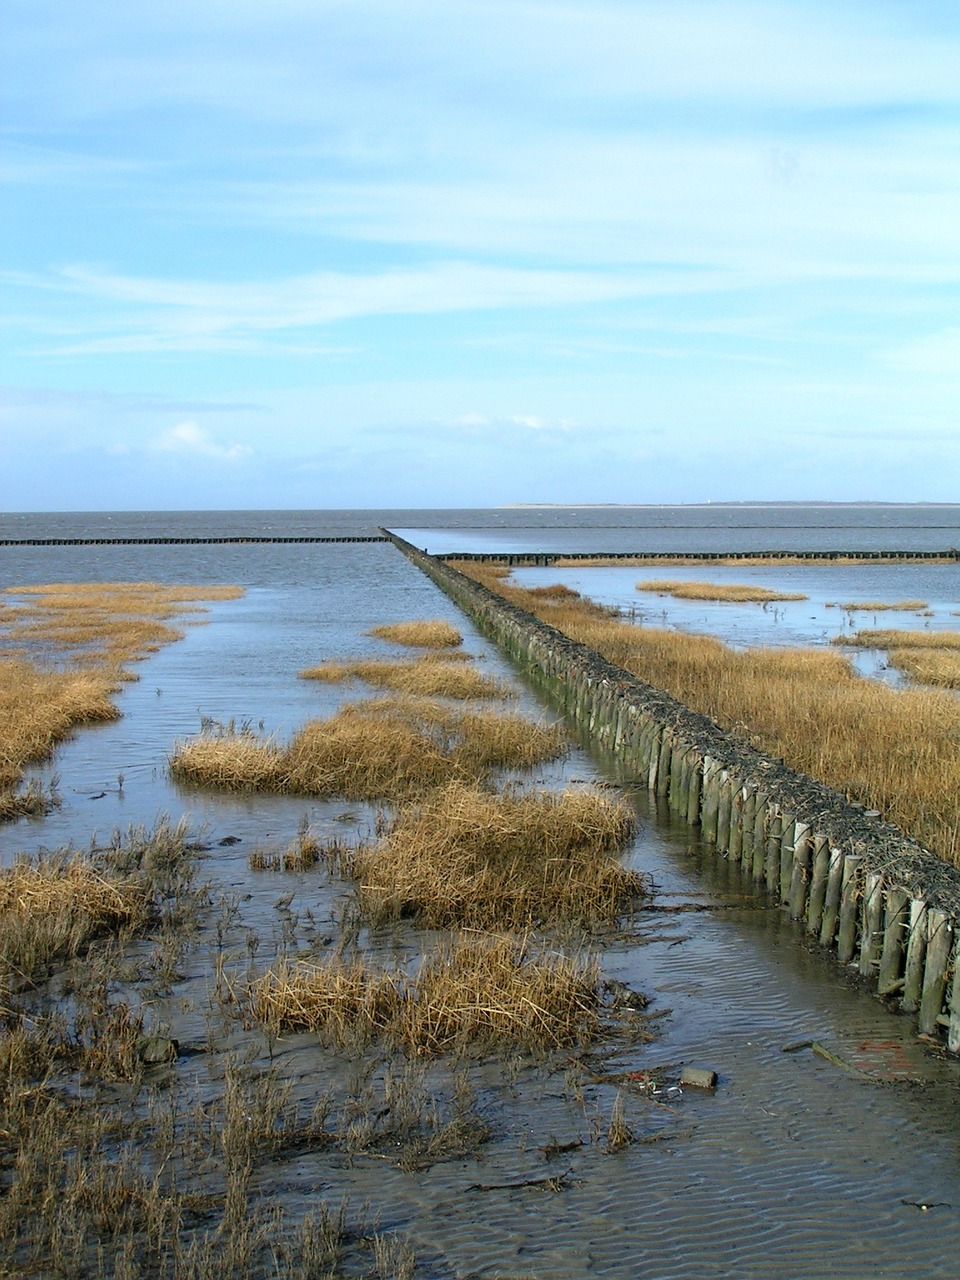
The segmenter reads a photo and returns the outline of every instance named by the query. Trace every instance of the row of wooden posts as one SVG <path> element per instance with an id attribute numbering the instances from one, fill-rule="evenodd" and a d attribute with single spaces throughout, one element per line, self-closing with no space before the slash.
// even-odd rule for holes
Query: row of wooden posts
<path id="1" fill-rule="evenodd" d="M 701 839 L 770 893 L 797 922 L 799 933 L 834 951 L 840 964 L 852 967 L 882 995 L 916 1018 L 920 1033 L 946 1036 L 949 1051 L 960 1053 L 960 959 L 957 930 L 946 896 L 940 903 L 921 887 L 925 881 L 955 881 L 960 902 L 960 875 L 874 814 L 749 749 L 713 724 L 445 564 L 394 536 L 395 544 L 426 573 L 530 676 L 558 701 L 566 713 L 600 746 L 613 753 L 625 770 L 700 832 Z"/>

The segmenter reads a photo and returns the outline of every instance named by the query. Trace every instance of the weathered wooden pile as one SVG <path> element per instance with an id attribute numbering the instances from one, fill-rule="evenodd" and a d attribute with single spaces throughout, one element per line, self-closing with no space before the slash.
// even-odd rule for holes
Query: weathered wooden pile
<path id="1" fill-rule="evenodd" d="M 840 964 L 853 967 L 880 993 L 917 1018 L 919 1032 L 932 1036 L 945 1030 L 949 1051 L 960 1052 L 960 987 L 956 922 L 960 919 L 960 873 L 873 812 L 757 751 L 665 693 L 636 678 L 432 556 L 391 534 L 396 546 L 435 581 L 516 664 L 559 703 L 566 714 L 680 816 L 700 830 L 701 838 L 767 889 L 798 923 L 798 931 L 834 951 Z"/>

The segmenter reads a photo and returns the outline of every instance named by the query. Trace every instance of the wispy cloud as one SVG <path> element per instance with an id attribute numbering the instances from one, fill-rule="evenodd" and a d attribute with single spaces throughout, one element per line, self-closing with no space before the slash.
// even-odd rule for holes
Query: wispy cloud
<path id="1" fill-rule="evenodd" d="M 151 443 L 151 448 L 158 452 L 186 454 L 232 462 L 239 461 L 250 457 L 253 451 L 250 447 L 240 444 L 223 445 L 217 442 L 207 430 L 192 421 L 183 421 L 159 434 Z"/>

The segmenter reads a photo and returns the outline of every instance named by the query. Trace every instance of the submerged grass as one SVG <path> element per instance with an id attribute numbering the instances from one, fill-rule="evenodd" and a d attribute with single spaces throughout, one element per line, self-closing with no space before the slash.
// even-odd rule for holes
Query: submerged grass
<path id="1" fill-rule="evenodd" d="M 456 648 L 462 644 L 463 638 L 460 632 L 450 624 L 441 620 L 415 620 L 411 621 L 375 626 L 368 634 L 400 645 L 432 649 Z"/>
<path id="2" fill-rule="evenodd" d="M 762 648 L 736 651 L 713 638 L 620 623 L 574 603 L 544 602 L 488 573 L 484 564 L 460 562 L 458 568 L 650 684 L 666 691 L 765 752 L 783 758 L 787 764 L 876 809 L 949 862 L 960 863 L 960 704 L 953 694 L 911 689 L 898 690 L 857 676 L 846 659 L 834 650 Z M 947 645 L 960 645 L 960 632 L 859 632 L 856 644 L 907 646 L 915 633 L 927 648 L 948 635 Z"/>
<path id="3" fill-rule="evenodd" d="M 751 602 L 764 603 L 778 601 L 795 601 L 808 599 L 803 593 L 787 593 L 747 584 L 720 584 L 705 582 L 691 582 L 671 580 L 646 580 L 636 583 L 636 590 L 671 596 L 680 599 L 725 602 Z"/>
<path id="4" fill-rule="evenodd" d="M 412 1056 L 467 1050 L 473 1047 L 518 1048 L 540 1052 L 589 1042 L 601 1032 L 599 970 L 595 962 L 553 954 L 530 954 L 526 943 L 509 938 L 454 937 L 422 961 L 416 974 L 376 969 L 361 960 L 348 961 L 336 956 L 322 966 L 299 964 L 279 966 L 253 985 L 250 1002 L 254 1015 L 277 1034 L 295 1030 L 315 1032 L 335 1046 L 346 1047 L 382 1040 Z"/>
<path id="5" fill-rule="evenodd" d="M 173 778 L 193 785 L 228 790 L 246 790 L 365 799 L 399 800 L 451 781 L 481 781 L 494 769 L 524 768 L 559 757 L 565 749 L 565 736 L 557 725 L 541 725 L 515 714 L 460 708 L 420 698 L 387 698 L 346 705 L 328 719 L 309 722 L 284 746 L 245 730 L 208 732 L 186 742 L 177 743 L 169 761 Z"/>
<path id="6" fill-rule="evenodd" d="M 507 697 L 511 693 L 505 684 L 481 673 L 468 663 L 452 663 L 447 656 L 431 654 L 407 661 L 372 660 L 348 662 L 328 662 L 299 672 L 300 678 L 336 683 L 357 679 L 377 687 L 411 695 L 455 698 L 464 700 Z"/>
<path id="7" fill-rule="evenodd" d="M 517 930 L 564 925 L 589 928 L 612 924 L 645 892 L 643 877 L 622 867 L 613 854 L 621 851 L 635 830 L 634 814 L 623 804 L 593 792 L 582 791 L 493 794 L 455 783 L 401 809 L 387 834 L 376 845 L 357 848 L 344 868 L 358 880 L 361 909 L 375 924 L 402 917 L 413 917 L 421 927 Z"/>

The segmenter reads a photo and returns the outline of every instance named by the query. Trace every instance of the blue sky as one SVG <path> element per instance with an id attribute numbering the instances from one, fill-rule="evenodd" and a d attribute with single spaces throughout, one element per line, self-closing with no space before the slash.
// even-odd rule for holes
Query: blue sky
<path id="1" fill-rule="evenodd" d="M 956 500 L 960 463 L 960 8 L 940 2 L 659 0 L 259 0 L 7 2 L 2 57 L 0 502 L 5 510 L 493 505 L 516 502 L 663 502 L 741 500 Z"/>

